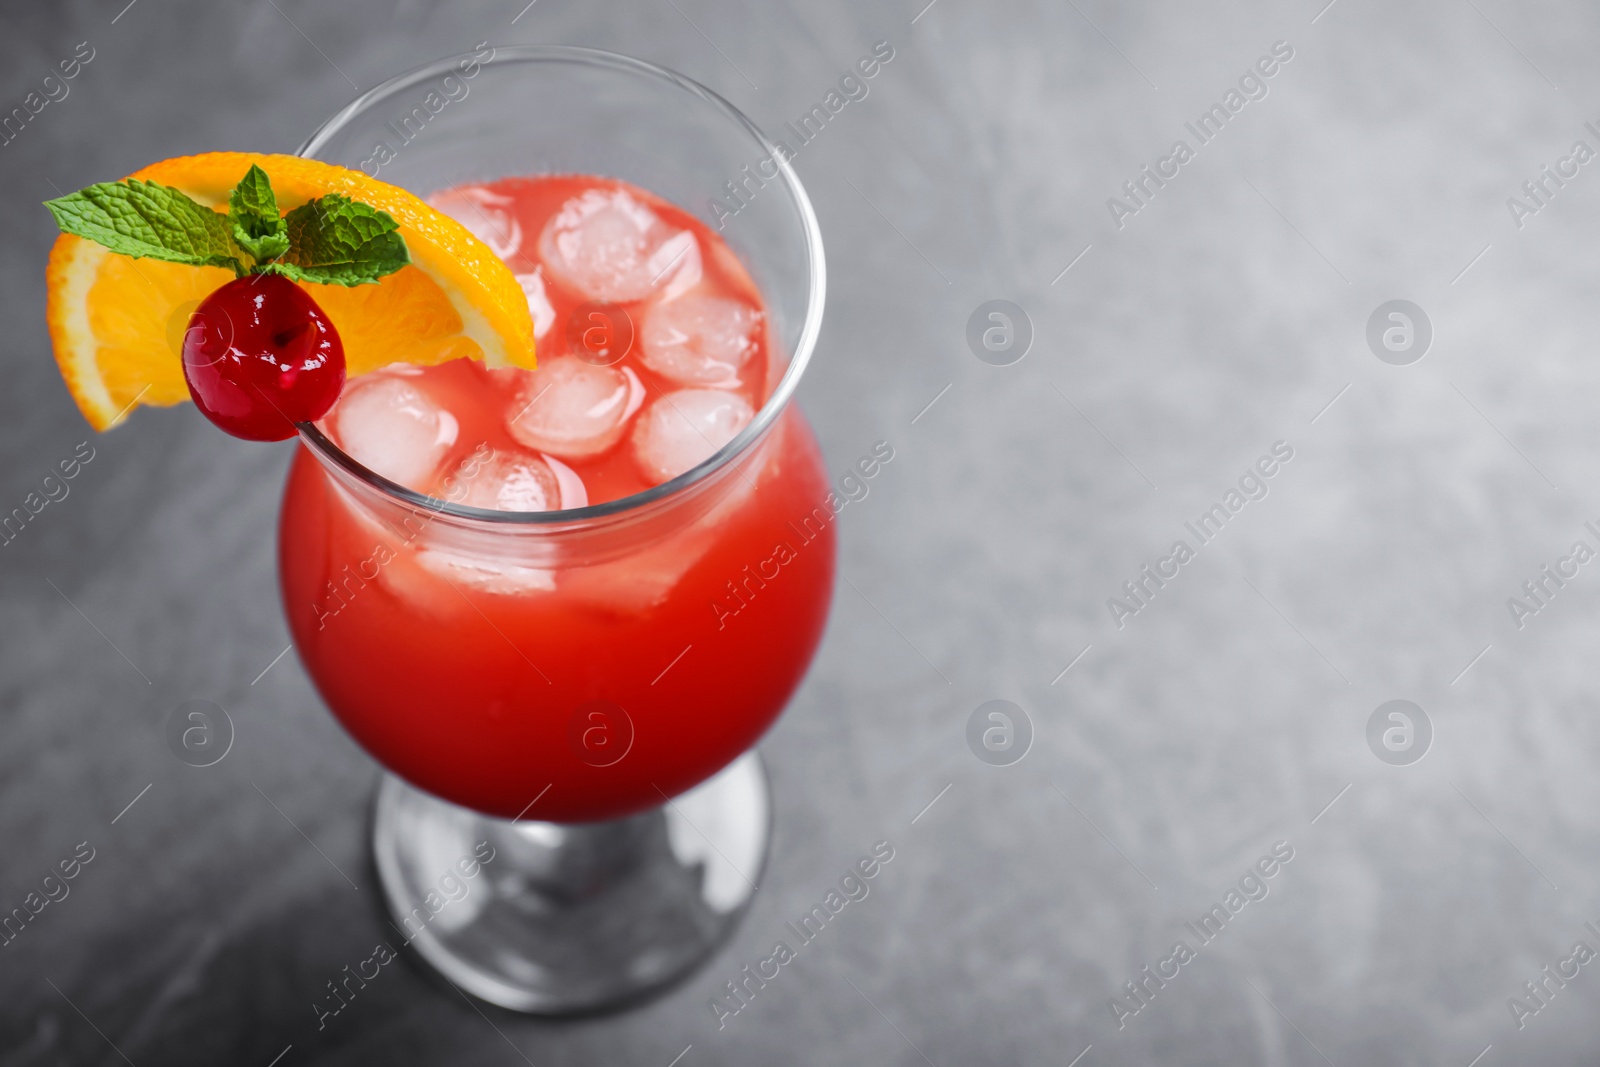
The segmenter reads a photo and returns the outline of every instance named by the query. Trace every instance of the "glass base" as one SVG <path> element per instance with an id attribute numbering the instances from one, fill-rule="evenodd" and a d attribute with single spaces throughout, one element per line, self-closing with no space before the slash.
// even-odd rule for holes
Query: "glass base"
<path id="1" fill-rule="evenodd" d="M 447 803 L 386 774 L 377 792 L 373 847 L 384 896 L 396 930 L 431 965 L 464 991 L 509 1010 L 548 1015 L 602 1010 L 645 996 L 688 974 L 729 938 L 753 897 L 770 842 L 770 793 L 760 758 L 751 750 L 707 781 L 658 808 L 615 821 L 581 824 L 501 820 Z"/>

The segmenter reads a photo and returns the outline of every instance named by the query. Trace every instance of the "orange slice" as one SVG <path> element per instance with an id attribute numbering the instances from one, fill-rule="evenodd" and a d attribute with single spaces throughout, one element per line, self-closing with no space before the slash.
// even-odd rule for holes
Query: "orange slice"
<path id="1" fill-rule="evenodd" d="M 328 314 L 342 338 L 350 378 L 394 362 L 433 364 L 460 357 L 477 358 L 492 366 L 534 367 L 533 326 L 526 296 L 509 268 L 467 229 L 408 192 L 344 168 L 295 156 L 221 152 L 164 160 L 129 176 L 176 187 L 203 205 L 226 211 L 229 192 L 254 162 L 269 174 L 280 211 L 286 212 L 314 198 L 337 192 L 389 213 L 398 223 L 413 263 L 375 284 L 356 286 L 302 285 Z M 120 423 L 135 406 L 173 404 L 189 399 L 181 368 L 181 344 L 190 314 L 205 296 L 234 277 L 230 271 L 124 257 L 79 237 L 63 234 L 54 244 L 47 271 L 47 317 L 56 357 L 69 390 L 92 427 L 101 431 Z"/>

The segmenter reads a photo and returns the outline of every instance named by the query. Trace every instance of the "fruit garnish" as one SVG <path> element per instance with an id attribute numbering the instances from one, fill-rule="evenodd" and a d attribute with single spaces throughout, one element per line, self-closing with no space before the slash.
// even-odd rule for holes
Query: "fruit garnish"
<path id="1" fill-rule="evenodd" d="M 161 161 L 116 184 L 125 194 L 75 194 L 73 226 L 99 224 L 95 232 L 59 237 L 50 258 L 48 316 L 56 356 L 69 390 L 92 426 L 101 431 L 120 422 L 134 406 L 174 404 L 191 396 L 190 384 L 202 377 L 180 357 L 187 337 L 202 338 L 206 329 L 188 330 L 192 313 L 214 292 L 251 268 L 262 268 L 243 282 L 258 288 L 270 277 L 290 281 L 321 311 L 343 345 L 346 375 L 354 377 L 390 363 L 434 364 L 460 357 L 478 358 L 491 366 L 534 366 L 533 329 L 526 298 L 510 269 L 464 227 L 403 190 L 343 168 L 300 157 L 237 153 L 212 153 Z M 384 226 L 388 241 L 409 253 L 409 265 L 382 274 L 383 242 L 355 255 Z M 126 252 L 97 243 L 102 238 L 141 242 Z M 330 234 L 341 255 L 310 240 Z M 283 420 L 298 420 L 306 409 L 284 407 Z M 217 413 L 219 401 L 202 400 L 203 385 L 193 397 Z M 141 216 L 135 205 L 148 205 L 154 218 Z M 320 200 L 320 215 L 306 207 Z M 301 381 L 309 400 L 316 391 Z M 295 376 L 315 382 L 316 373 Z"/>
<path id="2" fill-rule="evenodd" d="M 337 400 L 346 374 L 343 345 L 320 305 L 288 279 L 347 286 L 371 283 L 406 266 L 410 260 L 394 219 L 383 212 L 335 193 L 309 201 L 282 217 L 267 173 L 253 164 L 230 194 L 227 214 L 205 207 L 175 188 L 147 180 L 100 183 L 46 204 L 63 232 L 94 242 L 114 253 L 187 265 L 233 269 L 236 279 L 217 289 L 198 305 L 183 335 L 182 366 L 189 392 L 204 414 L 228 433 L 251 440 L 280 440 L 294 435 L 296 422 L 321 418 Z"/>
<path id="3" fill-rule="evenodd" d="M 345 378 L 344 346 L 325 313 L 306 292 L 281 275 L 268 274 L 229 281 L 200 303 L 185 334 L 182 354 L 184 374 L 193 400 L 211 422 L 237 437 L 254 440 L 280 440 L 295 435 L 295 423 L 321 419 L 339 398 Z"/>

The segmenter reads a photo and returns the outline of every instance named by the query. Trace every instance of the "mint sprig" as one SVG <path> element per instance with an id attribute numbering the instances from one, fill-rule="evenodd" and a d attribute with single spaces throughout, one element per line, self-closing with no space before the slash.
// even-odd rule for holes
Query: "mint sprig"
<path id="1" fill-rule="evenodd" d="M 289 248 L 285 221 L 280 214 L 268 175 L 257 165 L 253 165 L 232 192 L 229 199 L 229 217 L 232 234 L 236 242 L 258 262 L 273 260 L 283 255 Z"/>
<path id="2" fill-rule="evenodd" d="M 275 272 L 296 281 L 350 286 L 371 283 L 408 265 L 410 258 L 396 221 L 388 214 L 337 193 L 314 199 L 281 216 L 267 173 L 254 164 L 230 194 L 227 214 L 203 206 L 177 189 L 154 182 L 134 180 L 97 184 L 46 203 L 60 229 L 124 255 L 191 265 L 229 268 L 239 277 Z"/>

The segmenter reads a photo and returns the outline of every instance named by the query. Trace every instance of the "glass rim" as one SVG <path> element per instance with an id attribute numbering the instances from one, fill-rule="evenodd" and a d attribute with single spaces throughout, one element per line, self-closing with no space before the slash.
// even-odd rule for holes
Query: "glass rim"
<path id="1" fill-rule="evenodd" d="M 826 269 L 820 228 L 812 203 L 790 161 L 749 117 L 712 89 L 669 68 L 618 53 L 584 47 L 561 45 L 515 45 L 496 48 L 486 68 L 503 63 L 552 62 L 594 66 L 665 82 L 714 107 L 746 132 L 778 169 L 778 178 L 798 211 L 808 259 L 808 288 L 805 316 L 793 354 L 777 386 L 745 429 L 698 465 L 672 479 L 616 500 L 580 508 L 530 512 L 482 509 L 429 496 L 379 475 L 347 454 L 312 422 L 297 423 L 299 438 L 314 454 L 386 496 L 425 511 L 475 521 L 508 525 L 571 524 L 629 513 L 672 497 L 727 466 L 763 437 L 788 405 L 813 354 L 820 332 L 826 288 Z M 454 69 L 456 64 L 477 55 L 471 51 L 444 57 L 392 77 L 357 97 L 321 124 L 294 153 L 309 158 L 352 121 L 383 99 Z"/>

